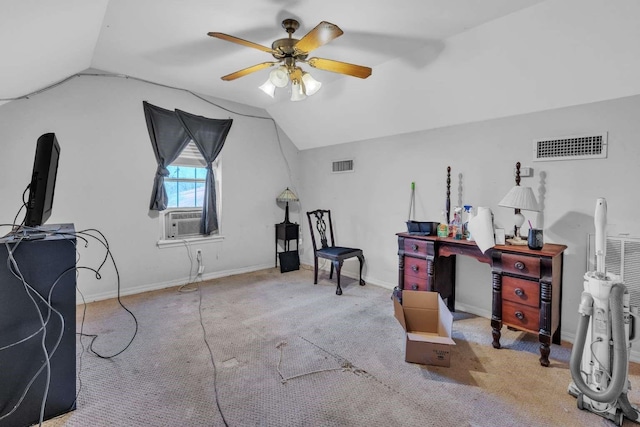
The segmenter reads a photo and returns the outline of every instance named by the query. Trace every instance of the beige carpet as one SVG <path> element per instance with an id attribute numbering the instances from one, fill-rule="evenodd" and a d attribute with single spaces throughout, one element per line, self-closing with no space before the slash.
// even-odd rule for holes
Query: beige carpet
<path id="1" fill-rule="evenodd" d="M 121 300 L 136 316 L 140 324 L 138 335 L 129 350 L 108 361 L 86 353 L 78 340 L 79 394 L 77 410 L 43 424 L 48 427 L 61 426 L 224 426 L 380 426 L 613 426 L 601 417 L 576 409 L 576 399 L 568 394 L 570 347 L 552 345 L 549 368 L 539 366 L 537 336 L 503 329 L 502 350 L 492 349 L 490 320 L 455 312 L 452 364 L 449 368 L 404 363 L 404 333 L 394 317 L 389 290 L 370 285 L 360 287 L 355 280 L 345 278 L 344 295 L 335 296 L 335 284 L 322 274 L 318 285 L 313 285 L 312 271 L 304 270 L 282 274 L 272 269 L 200 283 L 195 292 L 181 293 L 175 288 L 126 297 Z M 98 334 L 94 350 L 106 354 L 116 353 L 127 342 L 134 327 L 130 317 L 114 300 L 88 304 L 83 331 Z M 637 366 L 633 365 L 631 403 L 640 402 L 637 390 L 640 378 Z M 215 370 L 204 338 L 202 324 L 215 362 Z"/>

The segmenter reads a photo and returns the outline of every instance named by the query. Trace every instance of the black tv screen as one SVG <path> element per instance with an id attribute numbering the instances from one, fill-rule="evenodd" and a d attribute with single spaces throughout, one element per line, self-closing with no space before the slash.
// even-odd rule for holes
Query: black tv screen
<path id="1" fill-rule="evenodd" d="M 55 188 L 60 150 L 59 144 L 54 133 L 46 133 L 38 138 L 32 173 L 32 177 L 29 189 L 29 195 L 25 220 L 25 225 L 29 227 L 37 227 L 43 224 L 50 217 L 52 210 Z"/>

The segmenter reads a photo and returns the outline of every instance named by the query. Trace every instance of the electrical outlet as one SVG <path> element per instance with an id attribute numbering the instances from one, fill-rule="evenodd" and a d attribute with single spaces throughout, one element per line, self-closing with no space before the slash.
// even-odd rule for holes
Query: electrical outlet
<path id="1" fill-rule="evenodd" d="M 196 252 L 196 258 L 198 266 L 198 273 L 196 274 L 200 275 L 204 272 L 204 268 L 202 256 L 202 251 L 201 249 L 197 249 Z"/>
<path id="2" fill-rule="evenodd" d="M 533 175 L 533 169 L 530 167 L 521 167 L 520 170 L 520 176 L 523 177 L 532 177 Z M 514 176 L 516 172 L 516 169 L 514 169 Z"/>

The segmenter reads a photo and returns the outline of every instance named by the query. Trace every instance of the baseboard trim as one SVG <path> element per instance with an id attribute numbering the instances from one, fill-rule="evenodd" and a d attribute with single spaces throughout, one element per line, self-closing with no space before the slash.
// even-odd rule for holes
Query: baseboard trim
<path id="1" fill-rule="evenodd" d="M 126 296 L 178 286 L 181 286 L 189 283 L 189 278 L 183 278 L 165 282 L 147 284 L 126 289 L 120 292 L 120 296 Z M 202 281 L 210 280 L 225 277 L 267 269 L 273 268 L 272 264 L 258 265 L 209 273 L 202 276 Z M 110 291 L 94 294 L 84 294 L 84 302 L 80 295 L 77 296 L 78 305 L 82 305 L 85 301 L 87 303 L 119 297 L 117 290 Z"/>

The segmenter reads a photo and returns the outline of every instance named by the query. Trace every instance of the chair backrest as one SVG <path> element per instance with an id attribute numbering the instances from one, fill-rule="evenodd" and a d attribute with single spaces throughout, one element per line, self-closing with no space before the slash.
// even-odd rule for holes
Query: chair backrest
<path id="1" fill-rule="evenodd" d="M 307 213 L 308 220 L 313 244 L 314 252 L 321 248 L 334 247 L 334 237 L 330 210 L 325 210 L 319 209 Z M 320 246 L 317 245 L 316 234 L 319 238 Z M 329 235 L 327 235 L 327 222 L 329 229 Z"/>

